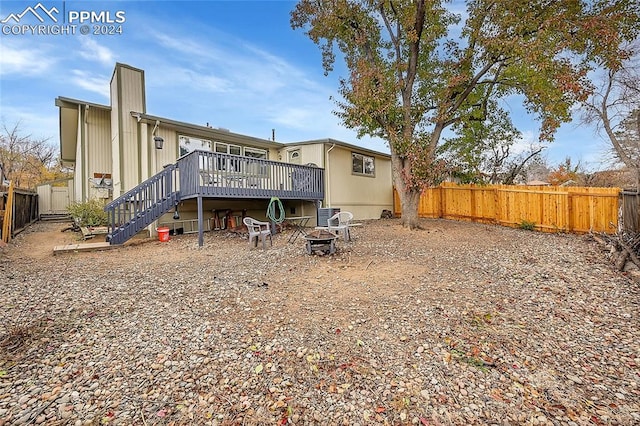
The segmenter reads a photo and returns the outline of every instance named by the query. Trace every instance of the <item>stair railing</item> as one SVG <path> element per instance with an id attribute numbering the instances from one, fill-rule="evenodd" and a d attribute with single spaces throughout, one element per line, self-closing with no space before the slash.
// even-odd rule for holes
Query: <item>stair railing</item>
<path id="1" fill-rule="evenodd" d="M 178 183 L 178 168 L 176 164 L 166 165 L 162 171 L 151 177 L 107 204 L 105 208 L 109 219 L 109 231 L 106 240 L 112 244 L 122 244 L 156 220 L 163 214 L 176 206 L 180 199 L 180 193 L 177 187 Z"/>

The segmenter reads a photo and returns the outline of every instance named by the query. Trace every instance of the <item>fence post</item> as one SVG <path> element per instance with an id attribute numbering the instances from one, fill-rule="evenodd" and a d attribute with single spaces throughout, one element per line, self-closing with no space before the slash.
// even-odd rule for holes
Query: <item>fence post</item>
<path id="1" fill-rule="evenodd" d="M 497 224 L 501 224 L 502 217 L 501 210 L 501 206 L 499 200 L 499 191 L 497 187 L 493 187 L 494 198 L 494 219 Z"/>
<path id="2" fill-rule="evenodd" d="M 11 239 L 13 217 L 14 199 L 14 190 L 13 181 L 10 181 L 8 191 L 7 202 L 5 206 L 5 210 L 2 231 L 2 242 L 8 243 Z"/>
<path id="3" fill-rule="evenodd" d="M 472 183 L 469 187 L 470 193 L 469 191 L 470 199 L 470 205 L 472 221 L 477 221 L 476 218 L 477 211 L 476 200 L 475 187 Z"/>
<path id="4" fill-rule="evenodd" d="M 574 227 L 573 212 L 573 195 L 570 191 L 567 196 L 567 204 L 568 202 L 567 211 L 567 232 L 573 232 Z"/>
<path id="5" fill-rule="evenodd" d="M 440 214 L 440 218 L 442 218 L 446 217 L 447 212 L 446 199 L 446 187 L 442 186 L 440 186 L 441 190 L 440 192 L 441 198 L 440 207 L 441 211 Z"/>

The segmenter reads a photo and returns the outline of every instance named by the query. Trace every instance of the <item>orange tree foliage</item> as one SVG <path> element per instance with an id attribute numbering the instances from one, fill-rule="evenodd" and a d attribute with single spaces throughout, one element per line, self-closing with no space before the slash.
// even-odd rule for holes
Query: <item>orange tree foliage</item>
<path id="1" fill-rule="evenodd" d="M 3 125 L 0 135 L 0 165 L 6 178 L 12 181 L 16 187 L 25 188 L 33 188 L 40 183 L 61 178 L 67 176 L 57 159 L 57 152 L 53 145 L 46 139 L 37 139 L 29 135 L 22 135 L 18 123 L 11 128 Z"/>
<path id="2" fill-rule="evenodd" d="M 621 41 L 635 39 L 638 33 L 638 2 L 626 0 L 564 1 L 519 0 L 503 1 L 467 0 L 465 13 L 454 13 L 444 1 L 410 0 L 300 0 L 291 14 L 291 27 L 303 29 L 313 42 L 320 46 L 325 73 L 332 71 L 338 49 L 350 72 L 341 78 L 337 113 L 347 127 L 356 129 L 360 135 L 379 136 L 387 141 L 391 152 L 394 182 L 400 196 L 404 224 L 412 228 L 417 225 L 418 202 L 422 188 L 437 181 L 443 168 L 437 154 L 443 132 L 459 123 L 486 120 L 488 108 L 495 104 L 489 101 L 516 95 L 523 95 L 526 109 L 540 119 L 540 138 L 549 141 L 560 124 L 571 119 L 570 106 L 588 95 L 587 73 L 597 63 L 614 69 L 619 63 Z"/>
<path id="3" fill-rule="evenodd" d="M 574 166 L 571 163 L 571 159 L 567 157 L 564 162 L 558 165 L 550 171 L 548 176 L 548 180 L 551 185 L 560 185 L 572 182 L 576 184 L 581 180 L 580 174 L 580 163 Z"/>

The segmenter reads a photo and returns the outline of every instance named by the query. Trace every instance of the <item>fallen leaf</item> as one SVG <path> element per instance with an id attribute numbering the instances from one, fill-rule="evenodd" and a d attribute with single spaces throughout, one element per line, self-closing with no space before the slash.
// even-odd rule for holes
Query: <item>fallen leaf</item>
<path id="1" fill-rule="evenodd" d="M 255 367 L 255 373 L 259 374 L 260 373 L 263 371 L 263 364 L 260 364 Z"/>
<path id="2" fill-rule="evenodd" d="M 386 409 L 385 408 L 380 406 L 381 407 L 377 407 L 375 411 L 377 412 L 375 413 L 382 413 L 386 411 Z"/>
<path id="3" fill-rule="evenodd" d="M 163 409 L 159 410 L 156 414 L 157 416 L 162 418 L 165 417 L 166 417 L 167 413 L 166 409 Z"/>

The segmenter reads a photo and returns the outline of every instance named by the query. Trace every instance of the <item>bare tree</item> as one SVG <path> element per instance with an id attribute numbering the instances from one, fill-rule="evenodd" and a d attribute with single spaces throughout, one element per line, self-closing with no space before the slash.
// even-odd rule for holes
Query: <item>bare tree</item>
<path id="1" fill-rule="evenodd" d="M 601 73 L 594 83 L 595 88 L 591 96 L 583 102 L 584 109 L 582 120 L 589 124 L 595 125 L 598 130 L 605 133 L 606 137 L 610 142 L 617 158 L 633 172 L 635 178 L 636 188 L 640 188 L 640 47 L 640 43 L 627 47 L 627 57 L 622 59 L 618 67 Z"/>
<path id="2" fill-rule="evenodd" d="M 507 170 L 500 176 L 496 176 L 496 181 L 491 183 L 500 183 L 510 185 L 517 183 L 518 177 L 526 181 L 526 167 L 532 161 L 540 157 L 541 152 L 547 147 L 538 145 L 534 146 L 532 145 L 528 150 L 509 160 L 504 162 L 502 166 L 503 170 Z"/>
<path id="3" fill-rule="evenodd" d="M 42 138 L 38 139 L 34 138 L 30 135 L 21 135 L 20 122 L 17 122 L 12 128 L 3 123 L 0 135 L 0 166 L 8 180 L 12 180 L 15 186 L 30 188 L 41 182 L 46 175 L 49 169 L 56 166 L 57 152 L 56 148 L 49 142 L 49 138 Z"/>

